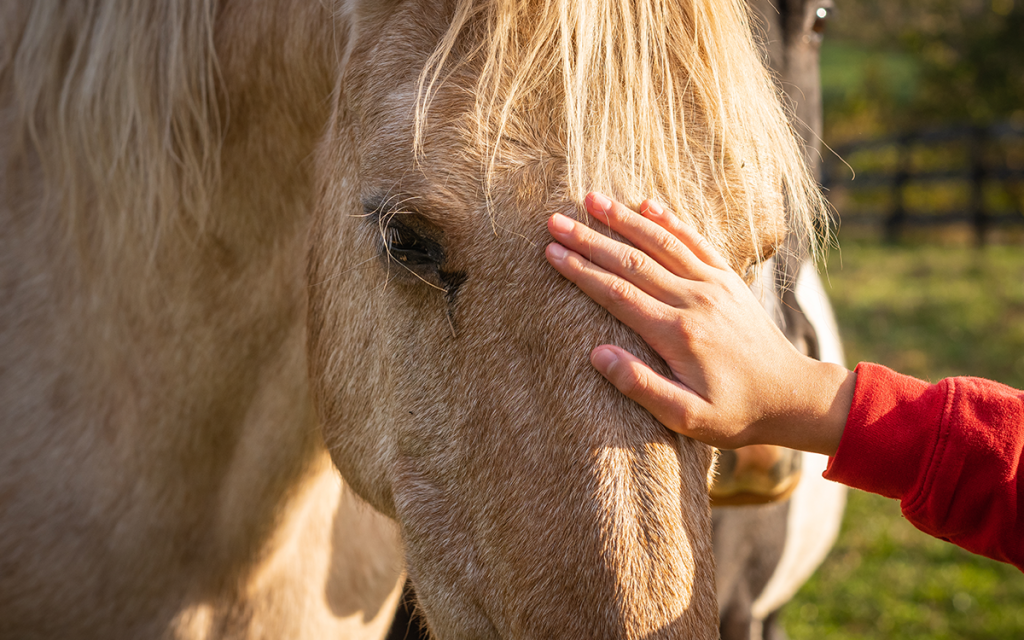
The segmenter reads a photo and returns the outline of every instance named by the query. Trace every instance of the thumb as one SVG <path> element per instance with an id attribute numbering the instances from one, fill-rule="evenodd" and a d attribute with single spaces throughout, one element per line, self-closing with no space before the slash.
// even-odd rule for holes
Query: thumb
<path id="1" fill-rule="evenodd" d="M 656 372 L 640 359 L 620 348 L 610 345 L 601 345 L 591 352 L 591 364 L 623 394 L 643 407 L 665 426 L 671 430 L 686 435 L 691 435 L 686 427 L 688 415 L 694 408 L 694 404 L 699 398 L 682 384 L 664 377 Z"/>

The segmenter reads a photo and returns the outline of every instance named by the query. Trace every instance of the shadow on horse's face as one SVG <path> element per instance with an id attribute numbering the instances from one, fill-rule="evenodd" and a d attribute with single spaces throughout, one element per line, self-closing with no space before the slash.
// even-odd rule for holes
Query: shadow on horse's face
<path id="1" fill-rule="evenodd" d="M 712 452 L 704 445 L 676 439 L 643 410 L 624 399 L 589 366 L 588 351 L 599 342 L 614 342 L 652 358 L 636 337 L 549 268 L 543 257 L 546 218 L 556 210 L 576 215 L 576 206 L 558 190 L 565 159 L 549 139 L 542 111 L 508 141 L 488 204 L 480 187 L 484 177 L 467 117 L 474 103 L 465 83 L 454 77 L 436 96 L 422 158 L 414 159 L 412 122 L 417 76 L 430 49 L 397 58 L 394 52 L 409 42 L 434 42 L 437 34 L 412 37 L 401 15 L 377 26 L 374 41 L 354 50 L 336 116 L 319 156 L 322 185 L 310 261 L 310 352 L 316 397 L 332 457 L 348 482 L 375 508 L 399 520 L 406 545 L 407 568 L 432 629 L 441 637 L 640 637 L 652 632 L 710 637 L 716 633 L 706 483 Z"/>

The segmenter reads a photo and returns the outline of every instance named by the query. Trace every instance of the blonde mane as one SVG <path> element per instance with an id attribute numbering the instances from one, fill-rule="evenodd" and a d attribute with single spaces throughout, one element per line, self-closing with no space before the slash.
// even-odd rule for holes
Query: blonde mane
<path id="1" fill-rule="evenodd" d="M 223 123 L 218 103 L 219 76 L 213 42 L 216 1 L 208 0 L 136 2 L 92 0 L 72 3 L 36 2 L 4 8 L 2 18 L 6 25 L 0 56 L 0 87 L 15 100 L 9 130 L 14 144 L 32 148 L 42 165 L 52 205 L 64 211 L 65 232 L 73 239 L 96 230 L 96 220 L 81 220 L 83 216 L 103 215 L 102 244 L 121 247 L 130 242 L 158 242 L 164 226 L 183 223 L 202 227 L 207 217 L 210 190 L 217 177 Z"/>
<path id="2" fill-rule="evenodd" d="M 717 247 L 762 259 L 762 247 L 777 247 L 787 231 L 814 245 L 813 225 L 826 222 L 824 201 L 804 162 L 797 139 L 786 118 L 778 92 L 754 42 L 749 11 L 742 0 L 633 0 L 459 0 L 451 25 L 421 74 L 415 133 L 417 150 L 422 150 L 432 98 L 451 70 L 467 63 L 464 56 L 451 55 L 465 33 L 474 44 L 469 56 L 481 67 L 476 92 L 475 128 L 489 190 L 495 176 L 500 144 L 518 119 L 529 118 L 540 104 L 558 119 L 558 134 L 568 167 L 568 197 L 579 203 L 589 189 L 607 190 L 634 206 L 650 195 L 670 204 L 682 216 L 699 227 Z M 755 219 L 784 207 L 790 226 L 763 237 Z"/>
<path id="3" fill-rule="evenodd" d="M 603 189 L 634 205 L 649 195 L 668 203 L 724 250 L 761 259 L 762 248 L 777 246 L 787 231 L 813 243 L 813 226 L 827 221 L 823 199 L 806 167 L 775 87 L 752 37 L 750 16 L 743 0 L 678 2 L 666 0 L 458 0 L 451 24 L 421 74 L 415 124 L 415 143 L 420 150 L 428 127 L 431 99 L 451 68 L 474 60 L 479 66 L 475 115 L 477 145 L 485 160 L 486 194 L 491 192 L 501 144 L 511 130 L 539 107 L 557 121 L 556 135 L 567 165 L 567 196 L 578 203 L 589 189 Z M 64 5 L 39 2 L 4 9 L 7 31 L 0 53 L 0 86 L 11 86 L 15 101 L 13 139 L 33 145 L 50 184 L 47 193 L 65 213 L 69 238 L 96 227 L 77 218 L 103 214 L 105 243 L 158 242 L 164 226 L 183 223 L 200 229 L 207 223 L 210 191 L 216 182 L 225 121 L 214 42 L 215 0 L 137 2 L 92 0 Z M 755 221 L 764 211 L 787 211 L 789 226 L 764 236 Z M 450 55 L 467 32 L 475 47 L 468 58 Z"/>

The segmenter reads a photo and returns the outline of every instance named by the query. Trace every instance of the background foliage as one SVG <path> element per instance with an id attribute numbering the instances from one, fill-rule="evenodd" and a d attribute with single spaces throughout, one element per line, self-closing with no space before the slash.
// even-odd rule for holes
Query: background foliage
<path id="1" fill-rule="evenodd" d="M 1024 0 L 839 0 L 822 51 L 822 74 L 825 109 L 825 141 L 835 145 L 854 138 L 896 133 L 909 128 L 952 122 L 983 124 L 1006 120 L 1024 122 Z"/>

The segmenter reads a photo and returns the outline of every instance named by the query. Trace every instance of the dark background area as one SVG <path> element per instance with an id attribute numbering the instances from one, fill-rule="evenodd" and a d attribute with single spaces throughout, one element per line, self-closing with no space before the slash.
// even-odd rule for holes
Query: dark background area
<path id="1" fill-rule="evenodd" d="M 901 133 L 908 129 L 962 123 L 986 125 L 1009 120 L 1024 126 L 1024 2 L 1018 0 L 839 0 L 829 23 L 829 31 L 822 50 L 822 74 L 825 109 L 825 140 L 839 144 L 861 138 Z"/>

